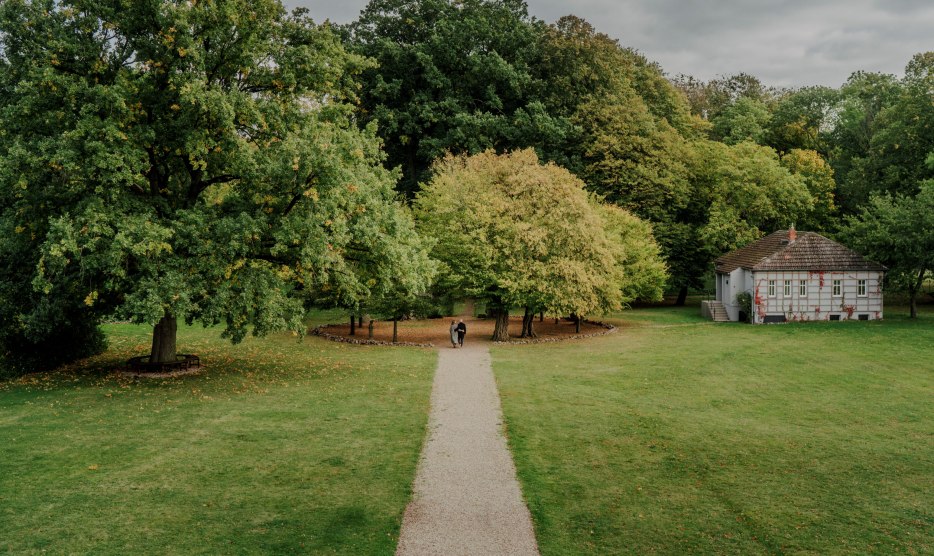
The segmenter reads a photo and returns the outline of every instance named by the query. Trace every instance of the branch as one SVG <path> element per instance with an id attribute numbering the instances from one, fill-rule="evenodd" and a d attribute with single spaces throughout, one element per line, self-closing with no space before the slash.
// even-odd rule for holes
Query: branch
<path id="1" fill-rule="evenodd" d="M 199 195 L 209 187 L 216 184 L 238 180 L 242 177 L 236 175 L 228 174 L 222 174 L 207 180 L 203 180 L 193 181 L 188 194 L 188 201 L 193 202 L 197 199 Z"/>
<path id="2" fill-rule="evenodd" d="M 305 183 L 305 187 L 294 196 L 293 197 L 288 204 L 282 214 L 283 217 L 287 216 L 291 211 L 297 204 L 300 199 L 304 196 L 307 191 L 309 191 L 314 181 L 316 181 L 316 175 L 313 173 L 309 175 L 309 176 Z"/>

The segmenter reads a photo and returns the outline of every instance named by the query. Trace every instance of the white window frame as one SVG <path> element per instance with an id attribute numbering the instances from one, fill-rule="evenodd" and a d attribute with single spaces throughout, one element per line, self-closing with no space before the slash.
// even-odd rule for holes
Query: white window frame
<path id="1" fill-rule="evenodd" d="M 768 280 L 768 297 L 771 298 L 775 298 L 776 296 L 776 281 L 774 280 Z"/>
<path id="2" fill-rule="evenodd" d="M 867 279 L 859 279 L 857 282 L 857 297 L 867 297 L 867 290 L 868 292 L 867 283 Z"/>
<path id="3" fill-rule="evenodd" d="M 792 281 L 790 280 L 784 280 L 783 283 L 783 297 L 791 297 L 792 295 Z"/>
<path id="4" fill-rule="evenodd" d="M 799 297 L 806 298 L 808 295 L 808 285 L 807 280 L 799 280 Z"/>
<path id="5" fill-rule="evenodd" d="M 832 279 L 832 297 L 842 297 L 842 289 L 843 291 L 842 283 L 842 279 Z"/>

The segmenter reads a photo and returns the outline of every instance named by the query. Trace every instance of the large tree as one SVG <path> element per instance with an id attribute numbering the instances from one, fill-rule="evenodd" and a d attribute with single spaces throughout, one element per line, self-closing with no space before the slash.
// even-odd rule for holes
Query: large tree
<path id="1" fill-rule="evenodd" d="M 880 115 L 895 102 L 899 93 L 900 85 L 894 76 L 874 73 L 855 72 L 840 90 L 840 98 L 835 109 L 836 115 L 833 127 L 829 134 L 830 147 L 828 157 L 833 168 L 838 188 L 837 203 L 845 213 L 854 214 L 869 198 L 872 193 L 878 191 L 879 177 L 877 173 L 878 167 L 872 160 L 872 143 L 882 124 Z"/>
<path id="2" fill-rule="evenodd" d="M 914 195 L 923 181 L 934 178 L 934 168 L 929 167 L 925 162 L 930 153 L 934 152 L 934 52 L 915 54 L 906 67 L 904 77 L 899 84 L 898 94 L 891 106 L 885 108 L 879 113 L 877 131 L 871 139 L 868 167 L 875 180 L 870 186 L 870 191 L 887 192 L 893 194 Z"/>
<path id="3" fill-rule="evenodd" d="M 839 95 L 837 90 L 827 87 L 806 87 L 785 93 L 775 103 L 770 116 L 765 143 L 781 154 L 789 152 L 794 149 L 816 151 L 826 158 L 830 147 L 828 135 L 832 129 Z"/>
<path id="4" fill-rule="evenodd" d="M 390 167 L 401 166 L 403 173 L 400 189 L 410 195 L 416 191 L 419 182 L 425 179 L 433 161 L 447 153 L 477 153 L 491 148 L 501 151 L 522 147 L 551 145 L 559 141 L 567 126 L 550 115 L 538 99 L 539 86 L 530 69 L 537 55 L 538 27 L 533 23 L 522 0 L 493 1 L 489 0 L 371 0 L 357 20 L 346 29 L 348 42 L 354 51 L 375 59 L 379 65 L 364 72 L 361 96 L 361 120 L 379 122 L 379 133 L 385 144 Z"/>
<path id="5" fill-rule="evenodd" d="M 603 218 L 578 179 L 567 171 L 552 164 L 542 165 L 532 149 L 501 155 L 490 151 L 472 156 L 447 157 L 436 165 L 432 180 L 424 185 L 415 200 L 418 228 L 436 241 L 433 253 L 443 264 L 440 284 L 486 303 L 496 321 L 494 340 L 508 340 L 508 319 L 510 307 L 525 307 L 534 312 L 584 315 L 620 307 L 622 278 L 613 239 L 607 234 Z"/>
<path id="6" fill-rule="evenodd" d="M 284 328 L 302 331 L 307 303 L 322 296 L 348 307 L 398 277 L 398 249 L 420 249 L 393 239 L 412 234 L 393 197 L 394 175 L 385 170 L 374 128 L 358 129 L 351 116 L 357 88 L 353 76 L 369 66 L 363 58 L 346 52 L 328 28 L 316 26 L 300 11 L 289 17 L 277 0 L 231 0 L 210 2 L 9 0 L 0 12 L 3 57 L 9 74 L 0 114 L 4 136 L 0 149 L 2 224 L 13 230 L 26 255 L 18 280 L 34 285 L 40 300 L 79 299 L 87 315 L 112 315 L 154 325 L 152 361 L 174 360 L 177 320 L 227 325 L 223 334 L 233 340 Z M 18 318 L 26 320 L 43 306 L 33 302 Z"/>
<path id="7" fill-rule="evenodd" d="M 869 258 L 888 266 L 887 283 L 895 289 L 905 291 L 909 294 L 911 319 L 917 316 L 917 297 L 928 274 L 934 271 L 934 180 L 928 180 L 920 185 L 918 192 L 915 196 L 882 194 L 872 196 L 869 203 L 855 216 L 850 216 L 841 234 L 845 241 Z M 929 165 L 934 167 L 934 152 L 929 158 Z"/>
<path id="8" fill-rule="evenodd" d="M 721 254 L 757 239 L 765 232 L 787 227 L 811 211 L 814 202 L 802 176 L 793 174 L 781 165 L 778 155 L 770 148 L 747 142 L 732 146 L 717 142 L 707 141 L 698 143 L 693 167 L 696 201 L 701 200 L 705 214 L 698 230 L 699 235 L 709 252 Z"/>

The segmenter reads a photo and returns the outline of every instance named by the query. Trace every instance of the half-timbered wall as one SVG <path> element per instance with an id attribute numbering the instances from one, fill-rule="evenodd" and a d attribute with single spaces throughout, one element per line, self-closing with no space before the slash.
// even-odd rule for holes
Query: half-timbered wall
<path id="1" fill-rule="evenodd" d="M 818 272 L 796 271 L 769 271 L 752 273 L 753 314 L 754 322 L 761 323 L 782 316 L 788 321 L 817 320 L 881 319 L 883 315 L 882 290 L 882 274 L 877 271 L 836 271 Z M 859 294 L 859 280 L 865 280 L 865 297 Z M 805 296 L 800 294 L 801 281 L 805 282 L 807 291 Z M 834 293 L 834 280 L 839 280 L 839 296 Z M 770 295 L 769 280 L 774 280 L 774 295 Z M 790 281 L 790 293 L 785 290 L 785 280 Z"/>

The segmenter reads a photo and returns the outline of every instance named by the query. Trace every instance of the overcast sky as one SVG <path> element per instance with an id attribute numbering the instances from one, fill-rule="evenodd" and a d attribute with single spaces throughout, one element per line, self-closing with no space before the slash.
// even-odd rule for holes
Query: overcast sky
<path id="1" fill-rule="evenodd" d="M 768 85 L 783 86 L 823 85 L 838 87 L 855 70 L 878 71 L 900 75 L 913 54 L 934 49 L 934 0 L 527 0 L 531 16 L 549 22 L 569 13 L 585 18 L 600 31 L 620 40 L 622 45 L 636 48 L 650 59 L 659 63 L 668 75 L 689 74 L 703 80 L 743 72 L 754 75 Z M 284 0 L 286 7 L 306 6 L 316 21 L 329 20 L 344 24 L 357 18 L 367 0 Z"/>

